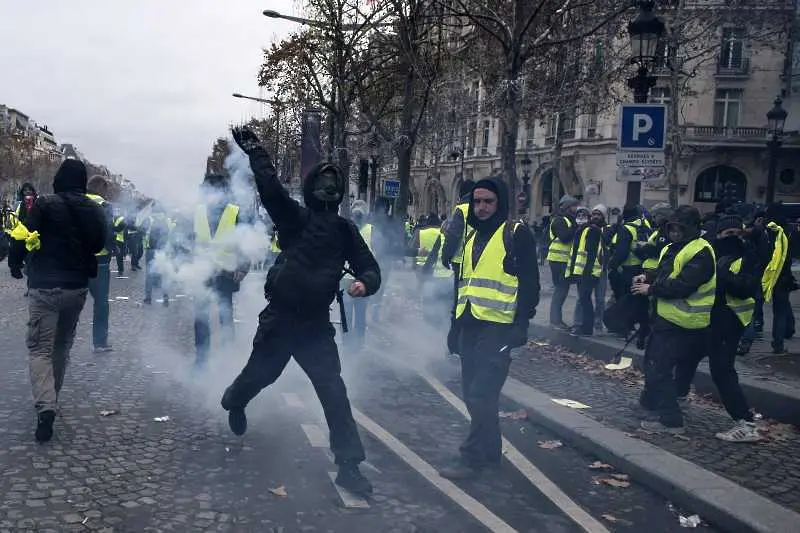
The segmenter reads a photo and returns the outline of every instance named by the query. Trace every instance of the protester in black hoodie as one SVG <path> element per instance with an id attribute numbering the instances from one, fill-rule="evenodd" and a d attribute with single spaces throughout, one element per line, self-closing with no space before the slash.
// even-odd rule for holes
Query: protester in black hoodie
<path id="1" fill-rule="evenodd" d="M 471 418 L 470 432 L 460 449 L 460 458 L 450 467 L 440 470 L 441 476 L 452 479 L 462 479 L 476 476 L 487 466 L 500 464 L 502 456 L 498 409 L 499 395 L 508 374 L 511 348 L 525 345 L 530 320 L 535 314 L 540 292 L 536 244 L 532 233 L 525 224 L 508 222 L 508 193 L 504 182 L 498 178 L 487 178 L 477 182 L 471 194 L 467 223 L 476 230 L 468 237 L 464 247 L 456 319 L 451 327 L 457 331 L 447 336 L 457 343 L 450 349 L 461 356 L 462 387 L 465 402 Z"/>
<path id="2" fill-rule="evenodd" d="M 17 195 L 17 199 L 19 203 L 15 214 L 20 222 L 24 223 L 34 204 L 37 197 L 37 193 L 36 189 L 32 183 L 26 182 L 20 187 Z"/>
<path id="3" fill-rule="evenodd" d="M 84 163 L 74 160 L 66 160 L 59 169 L 53 181 L 54 195 L 39 196 L 25 219 L 25 225 L 30 232 L 39 232 L 39 247 L 27 254 L 25 241 L 14 241 L 9 259 L 9 265 L 13 278 L 23 278 L 22 265 L 26 255 L 29 293 L 29 319 L 27 337 L 30 361 L 30 374 L 38 420 L 35 436 L 37 441 L 46 442 L 52 437 L 56 408 L 78 320 L 87 297 L 89 278 L 96 276 L 97 266 L 95 254 L 102 250 L 108 237 L 105 216 L 101 207 L 86 196 L 87 176 Z"/>
<path id="4" fill-rule="evenodd" d="M 270 157 L 255 134 L 247 128 L 232 130 L 235 141 L 248 154 L 262 204 L 277 228 L 282 252 L 268 274 L 265 291 L 269 303 L 259 316 L 259 324 L 248 363 L 223 396 L 222 405 L 229 413 L 229 424 L 235 435 L 246 432 L 245 407 L 261 390 L 277 380 L 292 356 L 310 378 L 322 405 L 330 431 L 331 448 L 339 469 L 335 483 L 355 493 L 363 495 L 372 492 L 372 486 L 357 468 L 365 457 L 342 377 L 339 357 L 329 314 L 329 308 L 338 292 L 344 266 L 348 264 L 355 277 L 347 293 L 353 297 L 365 297 L 376 293 L 381 282 L 379 265 L 355 225 L 337 213 L 344 196 L 344 178 L 338 167 L 327 163 L 319 164 L 304 179 L 303 190 L 306 207 L 301 207 L 282 186 Z"/>

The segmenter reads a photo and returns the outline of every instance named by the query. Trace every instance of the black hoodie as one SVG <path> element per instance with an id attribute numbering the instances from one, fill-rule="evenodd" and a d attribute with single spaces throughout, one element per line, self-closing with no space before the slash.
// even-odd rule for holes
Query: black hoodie
<path id="1" fill-rule="evenodd" d="M 19 203 L 19 220 L 24 223 L 31 209 L 27 209 L 25 205 L 25 190 L 28 189 L 33 192 L 34 202 L 37 195 L 37 192 L 33 184 L 29 182 L 24 182 L 20 188 L 17 194 L 17 199 Z"/>
<path id="2" fill-rule="evenodd" d="M 24 224 L 30 232 L 39 231 L 41 247 L 28 255 L 23 241 L 14 241 L 9 259 L 9 267 L 13 270 L 21 267 L 27 254 L 28 258 L 27 264 L 28 286 L 32 289 L 77 289 L 87 287 L 90 273 L 96 269 L 95 254 L 103 250 L 107 237 L 106 218 L 102 208 L 94 201 L 85 196 L 87 180 L 86 169 L 82 162 L 75 160 L 66 160 L 59 169 L 53 181 L 54 195 L 39 195 Z"/>
<path id="3" fill-rule="evenodd" d="M 337 168 L 326 163 L 318 165 L 306 176 L 303 187 L 305 207 L 299 205 L 281 185 L 270 157 L 262 147 L 248 151 L 261 201 L 278 231 L 281 253 L 268 275 L 265 290 L 270 301 L 269 309 L 286 312 L 292 318 L 329 321 L 329 306 L 334 300 L 345 264 L 354 271 L 356 279 L 365 285 L 367 295 L 374 294 L 380 286 L 381 278 L 378 263 L 354 224 L 338 215 L 338 207 L 344 195 L 344 180 Z M 313 193 L 327 171 L 335 174 L 335 183 L 326 192 L 337 199 L 323 202 Z M 268 314 L 262 316 L 262 327 Z"/>
<path id="4" fill-rule="evenodd" d="M 471 260 L 473 265 L 477 264 L 488 242 L 503 222 L 508 222 L 509 215 L 508 192 L 505 183 L 499 178 L 492 177 L 478 181 L 470 195 L 467 222 L 471 229 L 475 229 L 472 258 L 463 257 L 463 261 Z M 516 265 L 512 265 L 507 262 L 504 266 L 506 273 L 517 276 L 519 281 L 517 300 L 517 311 L 514 322 L 518 324 L 527 324 L 535 315 L 540 295 L 540 289 L 536 241 L 529 227 L 524 224 L 519 224 L 513 234 L 512 245 Z M 495 214 L 487 220 L 481 221 L 474 214 L 474 189 L 487 189 L 498 195 L 498 208 Z"/>

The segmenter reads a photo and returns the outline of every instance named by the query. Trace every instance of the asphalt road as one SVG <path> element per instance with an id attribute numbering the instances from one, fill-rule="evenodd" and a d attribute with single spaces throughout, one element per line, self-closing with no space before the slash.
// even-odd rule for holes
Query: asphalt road
<path id="1" fill-rule="evenodd" d="M 112 280 L 111 341 L 117 350 L 104 356 L 90 353 L 90 303 L 84 313 L 67 376 L 54 441 L 45 445 L 36 445 L 24 342 L 26 311 L 23 284 L 10 279 L 4 264 L 0 273 L 0 297 L 4 303 L 0 321 L 0 391 L 0 531 L 86 531 L 399 532 L 451 532 L 508 531 L 557 533 L 586 531 L 655 532 L 685 531 L 666 501 L 633 482 L 627 488 L 598 485 L 595 478 L 611 475 L 587 468 L 595 460 L 566 445 L 548 450 L 539 444 L 556 438 L 525 420 L 503 419 L 503 430 L 509 444 L 503 466 L 474 481 L 453 484 L 439 478 L 434 471 L 455 456 L 468 424 L 458 409 L 457 368 L 440 360 L 426 361 L 417 357 L 419 343 L 440 342 L 442 332 L 414 331 L 399 332 L 408 342 L 399 341 L 389 321 L 370 329 L 367 349 L 359 354 L 343 354 L 343 367 L 369 460 L 362 469 L 375 485 L 375 497 L 365 502 L 335 489 L 329 474 L 336 471 L 327 448 L 327 431 L 313 389 L 293 362 L 276 385 L 262 393 L 249 407 L 250 431 L 241 439 L 229 433 L 224 412 L 217 406 L 221 392 L 247 359 L 257 312 L 263 303 L 258 275 L 252 275 L 237 300 L 237 340 L 235 346 L 216 351 L 209 372 L 197 376 L 190 371 L 193 348 L 190 297 L 175 298 L 170 308 L 141 306 L 142 274 Z M 516 411 L 515 405 L 503 404 L 502 411 Z"/>

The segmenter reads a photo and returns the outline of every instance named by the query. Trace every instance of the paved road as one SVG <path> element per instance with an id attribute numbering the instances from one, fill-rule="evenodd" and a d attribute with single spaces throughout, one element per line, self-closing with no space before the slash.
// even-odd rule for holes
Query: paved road
<path id="1" fill-rule="evenodd" d="M 194 376 L 189 370 L 192 353 L 190 300 L 178 297 L 170 308 L 141 306 L 142 275 L 112 280 L 112 341 L 117 351 L 107 355 L 93 355 L 89 349 L 90 312 L 84 312 L 63 394 L 63 407 L 56 424 L 56 438 L 46 445 L 37 445 L 32 438 L 34 419 L 27 376 L 24 338 L 26 307 L 22 284 L 9 278 L 4 265 L 0 273 L 0 296 L 4 301 L 0 337 L 4 349 L 0 364 L 0 531 L 83 531 L 432 532 L 465 533 L 483 531 L 560 532 L 595 531 L 684 531 L 666 501 L 634 483 L 623 489 L 592 483 L 599 474 L 586 466 L 595 460 L 566 445 L 551 450 L 537 445 L 555 437 L 523 420 L 503 419 L 503 430 L 511 445 L 506 457 L 520 453 L 524 474 L 508 461 L 497 471 L 474 482 L 447 484 L 432 471 L 452 457 L 468 426 L 457 408 L 457 369 L 435 360 L 427 381 L 420 372 L 430 365 L 415 358 L 417 343 L 440 343 L 442 332 L 428 332 L 418 317 L 406 343 L 396 341 L 397 330 L 387 325 L 373 327 L 363 354 L 345 354 L 344 367 L 370 463 L 363 469 L 376 485 L 375 498 L 365 503 L 337 491 L 329 477 L 334 468 L 327 447 L 325 426 L 313 391 L 294 364 L 274 387 L 261 395 L 249 408 L 250 430 L 241 440 L 230 434 L 218 402 L 222 390 L 246 359 L 256 313 L 264 303 L 256 274 L 247 283 L 237 302 L 237 346 L 215 354 L 209 373 Z M 395 287 L 389 301 L 403 299 L 403 289 Z M 506 403 L 501 408 L 511 413 L 517 407 Z"/>

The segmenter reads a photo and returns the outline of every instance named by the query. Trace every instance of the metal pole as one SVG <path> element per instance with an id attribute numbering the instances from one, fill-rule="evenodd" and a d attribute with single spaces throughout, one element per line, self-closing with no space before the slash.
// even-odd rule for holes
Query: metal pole
<path id="1" fill-rule="evenodd" d="M 778 161 L 779 151 L 781 144 L 781 142 L 775 134 L 773 137 L 768 143 L 767 142 L 770 154 L 767 184 L 766 201 L 768 203 L 774 202 L 775 198 L 775 187 Z"/>
<path id="2" fill-rule="evenodd" d="M 638 70 L 636 76 L 628 80 L 629 87 L 633 90 L 634 98 L 634 103 L 647 103 L 650 89 L 655 85 L 655 77 L 650 76 L 646 66 L 641 65 Z M 641 181 L 627 181 L 626 200 L 626 205 L 638 205 L 641 201 L 641 193 L 642 185 Z"/>

